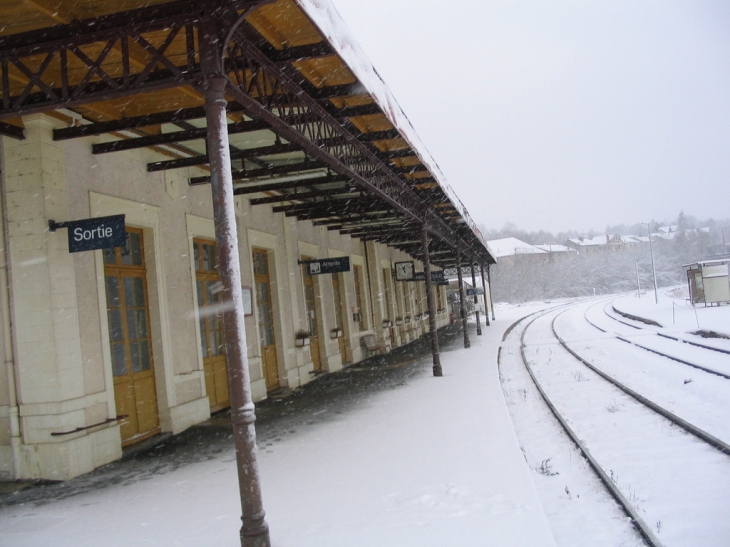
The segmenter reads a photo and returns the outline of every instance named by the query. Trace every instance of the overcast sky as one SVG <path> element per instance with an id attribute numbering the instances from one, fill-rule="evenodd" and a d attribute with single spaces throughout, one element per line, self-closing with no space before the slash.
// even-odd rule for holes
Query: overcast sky
<path id="1" fill-rule="evenodd" d="M 415 127 L 419 135 L 476 222 L 492 229 L 511 221 L 525 230 L 603 230 L 610 224 L 675 219 L 680 210 L 700 218 L 730 218 L 730 1 L 552 0 L 331 0 Z"/>

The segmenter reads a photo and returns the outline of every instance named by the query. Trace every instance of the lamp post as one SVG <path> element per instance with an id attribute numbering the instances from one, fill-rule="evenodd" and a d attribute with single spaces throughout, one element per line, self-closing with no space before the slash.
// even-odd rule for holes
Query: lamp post
<path id="1" fill-rule="evenodd" d="M 637 281 L 637 293 L 639 300 L 641 296 L 641 290 L 639 273 L 637 257 L 636 248 L 637 244 L 635 243 L 633 247 L 633 251 L 635 264 L 635 268 Z"/>
<path id="2" fill-rule="evenodd" d="M 653 279 L 654 283 L 655 303 L 658 304 L 658 295 L 656 274 L 655 267 L 655 263 L 654 259 L 652 241 L 650 227 L 650 223 L 640 223 L 642 224 L 646 224 L 648 229 L 648 235 L 649 239 L 652 267 Z"/>

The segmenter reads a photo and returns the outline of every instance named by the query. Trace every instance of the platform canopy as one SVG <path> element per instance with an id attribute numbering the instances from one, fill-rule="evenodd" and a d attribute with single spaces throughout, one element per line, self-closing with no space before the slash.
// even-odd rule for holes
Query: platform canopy
<path id="1" fill-rule="evenodd" d="M 69 127 L 53 131 L 56 141 L 105 134 L 92 147 L 95 155 L 147 147 L 159 153 L 159 160 L 147 164 L 148 171 L 199 167 L 189 184 L 209 184 L 203 87 L 206 77 L 213 69 L 226 76 L 227 113 L 234 193 L 279 212 L 364 240 L 373 240 L 402 250 L 418 259 L 423 254 L 421 234 L 424 224 L 429 233 L 431 263 L 453 268 L 459 251 L 462 262 L 495 263 L 490 249 L 383 82 L 347 30 L 333 6 L 322 0 L 213 0 L 209 1 L 117 0 L 0 0 L 0 67 L 2 82 L 0 134 L 23 139 L 22 116 L 43 112 L 69 121 Z M 448 108 L 446 97 L 443 105 L 434 105 L 435 110 Z"/>

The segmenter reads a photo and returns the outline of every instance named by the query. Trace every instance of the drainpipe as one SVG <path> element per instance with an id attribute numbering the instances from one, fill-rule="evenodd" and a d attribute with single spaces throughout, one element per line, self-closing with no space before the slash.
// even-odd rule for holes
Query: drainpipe
<path id="1" fill-rule="evenodd" d="M 10 287 L 11 273 L 9 267 L 9 250 L 7 244 L 8 240 L 7 205 L 6 195 L 3 190 L 1 198 L 2 229 L 0 231 L 0 246 L 3 250 L 0 256 L 0 303 L 2 310 L 4 353 L 3 359 L 6 370 L 8 390 L 8 399 L 10 434 L 10 440 L 13 462 L 13 479 L 22 479 L 21 434 L 19 416 L 19 410 L 15 372 L 15 351 L 12 334 L 10 307 L 11 307 L 11 291 Z M 0 175 L 5 191 L 5 178 L 4 149 L 0 138 Z"/>

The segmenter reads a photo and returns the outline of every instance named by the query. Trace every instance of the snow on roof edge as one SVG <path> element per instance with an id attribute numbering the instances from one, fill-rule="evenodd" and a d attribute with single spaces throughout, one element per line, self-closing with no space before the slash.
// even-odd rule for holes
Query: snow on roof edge
<path id="1" fill-rule="evenodd" d="M 380 107 L 388 119 L 401 134 L 423 163 L 428 167 L 439 185 L 464 219 L 471 230 L 492 256 L 495 257 L 485 239 L 468 213 L 466 208 L 453 191 L 434 159 L 418 136 L 410 121 L 381 77 L 355 39 L 337 10 L 329 0 L 294 0 L 328 41 Z"/>

